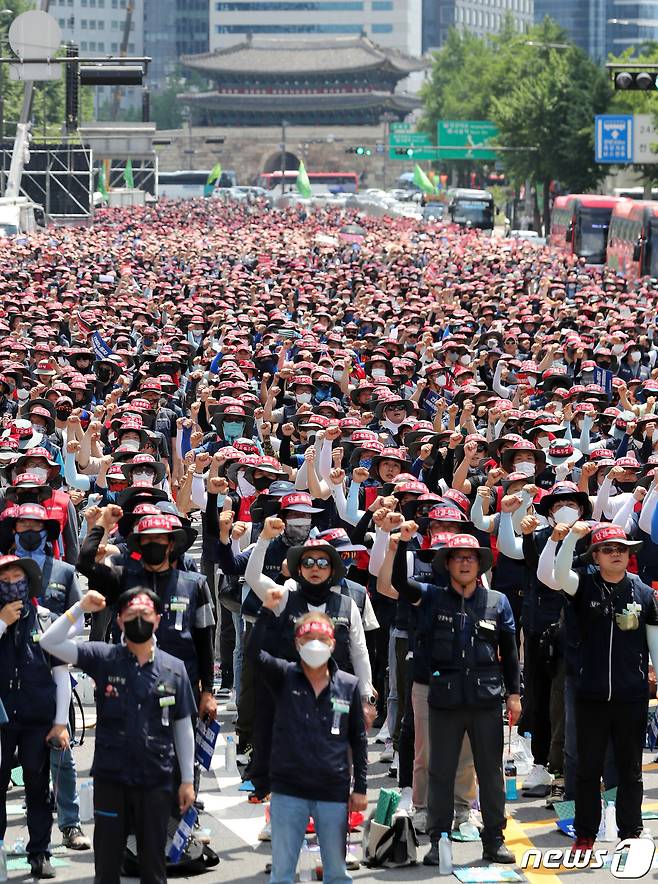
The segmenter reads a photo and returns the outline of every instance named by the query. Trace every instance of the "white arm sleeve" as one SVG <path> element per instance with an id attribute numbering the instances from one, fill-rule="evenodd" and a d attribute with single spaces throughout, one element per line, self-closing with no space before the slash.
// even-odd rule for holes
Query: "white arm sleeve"
<path id="1" fill-rule="evenodd" d="M 53 666 L 52 672 L 52 676 L 56 686 L 56 710 L 54 724 L 63 725 L 67 724 L 69 719 L 69 710 L 71 698 L 71 683 L 68 666 L 64 665 Z"/>
<path id="2" fill-rule="evenodd" d="M 524 559 L 522 538 L 517 536 L 514 532 L 511 514 L 507 512 L 502 512 L 500 518 L 497 545 L 498 550 L 506 556 L 512 559 L 520 560 Z"/>
<path id="3" fill-rule="evenodd" d="M 658 671 L 658 626 L 654 625 L 650 625 L 646 624 L 646 634 L 649 651 L 651 662 L 657 673 Z"/>
<path id="4" fill-rule="evenodd" d="M 296 490 L 304 491 L 308 489 L 308 481 L 307 476 L 308 464 L 305 459 L 297 472 L 295 479 L 295 486 Z"/>
<path id="5" fill-rule="evenodd" d="M 579 577 L 577 573 L 572 570 L 573 557 L 578 537 L 570 532 L 563 542 L 555 559 L 554 568 L 554 573 L 555 581 L 560 589 L 564 590 L 569 595 L 575 595 L 578 589 L 579 581 Z"/>
<path id="6" fill-rule="evenodd" d="M 331 483 L 331 490 L 335 501 L 338 514 L 342 521 L 347 521 L 347 501 L 342 483 L 338 485 Z"/>
<path id="7" fill-rule="evenodd" d="M 592 519 L 595 521 L 600 521 L 603 513 L 608 504 L 609 495 L 612 485 L 612 481 L 607 475 L 600 487 L 594 503 Z"/>
<path id="8" fill-rule="evenodd" d="M 624 501 L 622 505 L 615 514 L 613 520 L 613 524 L 623 527 L 627 534 L 632 528 L 632 518 L 636 501 L 633 495 L 629 495 L 628 499 Z"/>
<path id="9" fill-rule="evenodd" d="M 352 482 L 349 489 L 347 499 L 347 520 L 350 524 L 357 525 L 360 520 L 363 516 L 365 512 L 358 509 L 360 483 Z"/>
<path id="10" fill-rule="evenodd" d="M 656 506 L 658 502 L 658 489 L 652 481 L 648 494 L 645 496 L 639 518 L 639 528 L 651 537 L 652 521 Z"/>
<path id="11" fill-rule="evenodd" d="M 586 413 L 583 419 L 580 437 L 579 440 L 579 446 L 582 452 L 585 456 L 589 455 L 591 451 L 590 435 L 593 424 L 591 416 Z"/>
<path id="12" fill-rule="evenodd" d="M 382 530 L 376 527 L 375 534 L 375 539 L 372 547 L 370 553 L 368 569 L 370 574 L 376 577 L 381 569 L 388 546 L 390 533 Z"/>
<path id="13" fill-rule="evenodd" d="M 561 588 L 555 578 L 554 570 L 557 547 L 557 542 L 549 537 L 539 559 L 537 570 L 537 579 L 550 588 L 559 591 Z"/>
<path id="14" fill-rule="evenodd" d="M 269 542 L 261 537 L 254 546 L 246 566 L 244 577 L 245 581 L 262 601 L 266 596 L 267 591 L 278 586 L 275 582 L 262 573 L 265 557 Z"/>
<path id="15" fill-rule="evenodd" d="M 78 659 L 78 648 L 76 642 L 70 637 L 76 633 L 77 620 L 83 615 L 78 601 L 67 613 L 71 614 L 75 619 L 76 623 L 71 622 L 66 613 L 60 616 L 41 636 L 40 644 L 45 651 L 58 659 L 71 664 L 76 664 Z"/>
<path id="16" fill-rule="evenodd" d="M 490 515 L 484 516 L 483 511 L 482 498 L 477 494 L 471 510 L 471 520 L 477 529 L 491 533 L 493 528 L 494 517 Z"/>
<path id="17" fill-rule="evenodd" d="M 181 774 L 181 783 L 193 783 L 194 773 L 194 754 L 195 748 L 194 733 L 190 716 L 173 721 L 173 734 L 176 754 Z"/>
<path id="18" fill-rule="evenodd" d="M 194 473 L 193 475 L 191 489 L 191 502 L 204 513 L 207 505 L 207 497 L 204 476 L 201 474 Z"/>
<path id="19" fill-rule="evenodd" d="M 520 496 L 521 498 L 521 505 L 512 515 L 512 523 L 515 533 L 520 533 L 521 529 L 520 524 L 524 517 L 527 515 L 528 509 L 533 499 L 532 495 L 525 491 L 522 491 Z"/>
<path id="20" fill-rule="evenodd" d="M 332 443 L 325 438 L 323 440 L 321 449 L 319 455 L 316 459 L 316 473 L 319 479 L 324 479 L 328 483 L 332 465 Z"/>
<path id="21" fill-rule="evenodd" d="M 351 600 L 352 604 L 350 628 L 350 655 L 354 673 L 359 680 L 361 696 L 370 696 L 373 692 L 371 666 L 367 648 L 362 620 L 355 602 Z"/>

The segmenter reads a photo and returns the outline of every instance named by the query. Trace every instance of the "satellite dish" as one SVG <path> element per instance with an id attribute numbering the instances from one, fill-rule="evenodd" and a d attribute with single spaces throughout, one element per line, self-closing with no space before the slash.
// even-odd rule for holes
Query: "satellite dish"
<path id="1" fill-rule="evenodd" d="M 13 51 L 20 58 L 45 61 L 55 55 L 61 46 L 62 36 L 60 27 L 56 19 L 45 11 L 31 10 L 21 14 L 14 19 L 9 29 L 8 40 Z"/>

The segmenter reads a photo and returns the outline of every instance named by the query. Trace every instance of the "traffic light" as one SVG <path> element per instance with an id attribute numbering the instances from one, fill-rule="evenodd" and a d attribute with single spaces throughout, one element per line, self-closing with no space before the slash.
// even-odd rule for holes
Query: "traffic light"
<path id="1" fill-rule="evenodd" d="M 658 67 L 656 72 L 644 71 L 619 71 L 614 74 L 614 86 L 615 90 L 631 91 L 650 91 L 658 88 L 656 84 L 658 76 Z"/>
<path id="2" fill-rule="evenodd" d="M 355 154 L 359 156 L 371 156 L 372 150 L 368 147 L 361 145 L 353 146 L 345 149 L 345 153 Z"/>
<path id="3" fill-rule="evenodd" d="M 401 156 L 413 157 L 414 153 L 414 149 L 410 147 L 405 148 L 396 148 L 395 153 L 396 155 Z"/>
<path id="4" fill-rule="evenodd" d="M 85 85 L 106 85 L 115 86 L 142 85 L 144 74 L 143 66 L 139 65 L 80 65 L 80 84 Z"/>

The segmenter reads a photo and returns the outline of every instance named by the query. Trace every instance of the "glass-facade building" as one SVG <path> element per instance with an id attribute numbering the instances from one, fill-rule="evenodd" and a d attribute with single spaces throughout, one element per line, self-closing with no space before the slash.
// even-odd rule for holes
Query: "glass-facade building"
<path id="1" fill-rule="evenodd" d="M 482 37 L 499 32 L 506 17 L 511 15 L 518 30 L 522 32 L 528 29 L 533 23 L 533 0 L 423 0 L 423 23 L 422 32 L 423 52 L 439 48 L 444 44 L 451 28 L 468 31 Z"/>
<path id="2" fill-rule="evenodd" d="M 209 51 L 209 0 L 144 0 L 144 44 L 145 54 L 153 59 L 149 67 L 149 87 L 155 90 L 164 88 L 168 77 L 175 73 L 179 67 L 179 60 L 182 55 L 196 54 Z"/>

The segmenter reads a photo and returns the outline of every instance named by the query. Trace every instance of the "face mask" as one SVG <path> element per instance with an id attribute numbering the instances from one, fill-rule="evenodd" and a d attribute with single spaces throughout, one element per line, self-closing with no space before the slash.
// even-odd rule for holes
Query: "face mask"
<path id="1" fill-rule="evenodd" d="M 517 472 L 529 477 L 535 475 L 535 463 L 523 462 L 518 464 L 514 465 L 513 471 Z"/>
<path id="2" fill-rule="evenodd" d="M 121 442 L 121 445 L 128 450 L 133 451 L 138 451 L 140 446 L 139 440 L 129 439 Z"/>
<path id="3" fill-rule="evenodd" d="M 334 371 L 333 373 L 333 377 L 335 381 L 339 383 L 343 381 L 344 375 L 344 371 Z"/>
<path id="4" fill-rule="evenodd" d="M 308 393 L 302 393 L 294 395 L 298 404 L 309 404 L 312 399 L 312 394 Z"/>
<path id="5" fill-rule="evenodd" d="M 447 378 L 445 374 L 439 374 L 436 378 L 436 382 L 437 386 L 442 387 L 446 386 Z"/>
<path id="6" fill-rule="evenodd" d="M 471 361 L 471 357 L 468 355 L 462 355 L 459 360 L 460 364 L 464 366 L 468 366 L 469 365 Z"/>
<path id="7" fill-rule="evenodd" d="M 386 427 L 393 435 L 397 434 L 399 430 L 399 425 L 387 419 L 382 422 L 382 426 Z"/>
<path id="8" fill-rule="evenodd" d="M 138 482 L 146 482 L 153 485 L 155 476 L 152 472 L 147 470 L 143 471 L 133 470 L 132 477 L 133 483 Z"/>
<path id="9" fill-rule="evenodd" d="M 67 420 L 70 415 L 72 410 L 69 408 L 61 408 L 56 410 L 56 415 L 58 420 L 62 422 Z"/>
<path id="10" fill-rule="evenodd" d="M 614 483 L 621 492 L 633 492 L 636 486 L 636 483 L 632 481 L 630 482 L 622 482 L 618 481 Z"/>
<path id="11" fill-rule="evenodd" d="M 41 467 L 30 467 L 28 471 L 31 474 L 46 481 L 48 477 L 48 469 Z"/>
<path id="12" fill-rule="evenodd" d="M 371 468 L 372 464 L 372 457 L 367 457 L 369 458 L 362 458 L 359 462 L 359 466 L 368 470 Z"/>
<path id="13" fill-rule="evenodd" d="M 123 629 L 126 639 L 134 643 L 139 644 L 145 643 L 152 638 L 154 630 L 154 624 L 140 617 L 139 617 L 124 623 Z"/>
<path id="14" fill-rule="evenodd" d="M 303 662 L 311 668 L 318 668 L 326 664 L 331 655 L 331 648 L 324 642 L 320 640 L 312 640 L 300 646 L 297 649 Z"/>
<path id="15" fill-rule="evenodd" d="M 549 448 L 550 440 L 548 436 L 537 437 L 536 441 L 540 448 L 545 449 Z"/>
<path id="16" fill-rule="evenodd" d="M 498 342 L 496 338 L 489 338 L 486 343 L 488 348 L 492 349 L 496 347 Z"/>
<path id="17" fill-rule="evenodd" d="M 322 402 L 328 400 L 331 396 L 330 390 L 320 388 L 316 393 L 316 402 Z"/>
<path id="18" fill-rule="evenodd" d="M 311 518 L 292 518 L 286 520 L 286 524 L 284 532 L 284 537 L 290 546 L 300 545 L 305 542 L 309 535 L 311 528 Z"/>
<path id="19" fill-rule="evenodd" d="M 238 438 L 243 435 L 244 427 L 244 422 L 240 421 L 223 421 L 223 434 L 226 441 L 230 441 Z"/>
<path id="20" fill-rule="evenodd" d="M 534 388 L 536 386 L 537 382 L 537 378 L 534 376 L 528 376 L 526 380 L 527 385 Z"/>
<path id="21" fill-rule="evenodd" d="M 624 348 L 623 344 L 616 344 L 611 347 L 611 351 L 614 355 L 618 356 L 622 353 Z"/>
<path id="22" fill-rule="evenodd" d="M 238 490 L 241 497 L 250 497 L 254 496 L 256 492 L 256 488 L 249 482 L 245 478 L 244 473 L 238 477 L 237 484 Z"/>
<path id="23" fill-rule="evenodd" d="M 552 518 L 555 524 L 565 524 L 571 527 L 579 519 L 579 510 L 569 506 L 561 506 L 553 511 Z"/>
<path id="24" fill-rule="evenodd" d="M 630 361 L 636 363 L 640 362 L 641 358 L 641 352 L 639 351 L 632 351 L 630 354 Z"/>
<path id="25" fill-rule="evenodd" d="M 455 352 L 450 352 L 447 354 L 450 362 L 455 363 L 459 360 L 459 354 Z"/>
<path id="26" fill-rule="evenodd" d="M 374 378 L 381 378 L 386 376 L 386 373 L 385 369 L 379 368 L 373 368 L 371 372 L 371 376 Z"/>
<path id="27" fill-rule="evenodd" d="M 45 428 L 39 425 L 33 424 L 31 424 L 32 431 L 37 434 L 43 434 Z"/>
<path id="28" fill-rule="evenodd" d="M 26 603 L 29 597 L 29 582 L 26 577 L 16 582 L 11 582 L 0 579 L 0 606 L 19 600 Z"/>
<path id="29" fill-rule="evenodd" d="M 26 552 L 33 552 L 43 547 L 46 540 L 46 531 L 29 529 L 25 531 L 15 534 L 16 547 Z"/>
<path id="30" fill-rule="evenodd" d="M 168 556 L 168 547 L 169 546 L 153 542 L 148 542 L 141 545 L 138 551 L 141 553 L 142 559 L 146 564 L 154 566 L 162 564 Z"/>
<path id="31" fill-rule="evenodd" d="M 264 476 L 262 477 L 254 478 L 254 486 L 257 491 L 262 491 L 268 488 L 272 481 L 270 477 Z"/>

